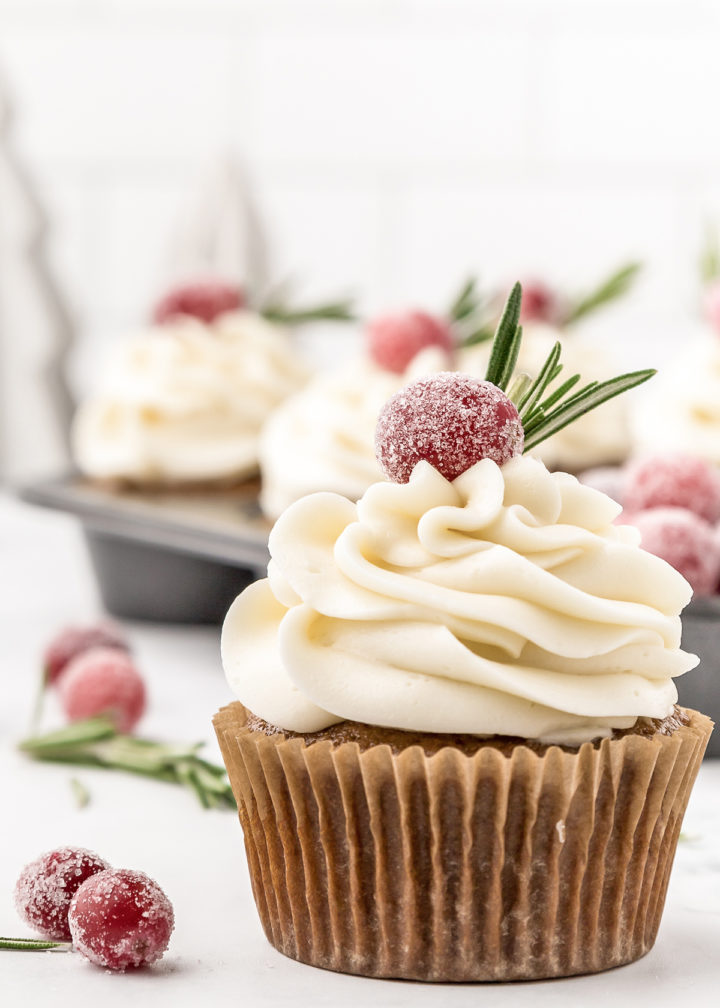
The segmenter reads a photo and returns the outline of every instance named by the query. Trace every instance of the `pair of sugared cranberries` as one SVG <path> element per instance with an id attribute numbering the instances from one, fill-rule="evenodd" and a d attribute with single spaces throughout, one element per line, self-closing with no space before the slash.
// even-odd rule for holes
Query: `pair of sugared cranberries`
<path id="1" fill-rule="evenodd" d="M 665 560 L 687 579 L 696 595 L 715 594 L 720 586 L 720 540 L 714 526 L 720 519 L 720 476 L 715 468 L 703 460 L 688 455 L 670 454 L 642 458 L 630 464 L 625 470 L 623 494 L 624 513 L 621 520 L 640 529 L 642 548 Z"/>
<path id="2" fill-rule="evenodd" d="M 215 280 L 208 280 L 183 285 L 172 289 L 158 302 L 153 311 L 153 321 L 158 324 L 166 324 L 184 316 L 194 317 L 210 325 L 219 315 L 242 308 L 245 303 L 244 293 L 239 286 Z"/>
<path id="3" fill-rule="evenodd" d="M 120 732 L 131 732 L 144 712 L 146 700 L 144 683 L 129 653 L 127 643 L 120 630 L 112 624 L 104 623 L 95 626 L 66 628 L 53 639 L 45 652 L 44 665 L 47 681 L 57 687 L 59 698 L 68 719 L 72 721 L 103 714 L 110 716 Z"/>
<path id="4" fill-rule="evenodd" d="M 73 947 L 96 965 L 119 971 L 151 964 L 160 959 L 168 945 L 174 925 L 174 913 L 170 901 L 157 883 L 142 872 L 125 869 L 112 869 L 104 859 L 83 848 L 63 847 L 44 854 L 23 869 L 16 885 L 15 901 L 18 912 L 30 927 L 53 940 L 73 942 Z"/>

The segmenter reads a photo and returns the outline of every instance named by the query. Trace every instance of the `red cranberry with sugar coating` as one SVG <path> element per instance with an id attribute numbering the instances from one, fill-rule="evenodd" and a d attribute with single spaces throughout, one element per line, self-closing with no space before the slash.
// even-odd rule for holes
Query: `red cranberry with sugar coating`
<path id="1" fill-rule="evenodd" d="M 144 873 L 129 869 L 111 870 L 100 872 L 77 890 L 71 904 L 69 916 L 70 931 L 75 949 L 98 966 L 120 971 L 152 964 L 161 958 L 168 945 L 174 925 L 174 913 L 170 901 L 157 883 Z"/>
<path id="2" fill-rule="evenodd" d="M 153 312 L 153 320 L 159 324 L 171 322 L 182 316 L 191 316 L 209 324 L 222 313 L 240 309 L 245 303 L 243 292 L 238 286 L 219 281 L 204 281 L 182 285 L 171 290 L 158 302 Z"/>
<path id="3" fill-rule="evenodd" d="M 443 320 L 419 311 L 412 311 L 404 314 L 383 316 L 376 319 L 369 324 L 366 331 L 369 356 L 382 368 L 395 373 L 402 374 L 417 354 L 428 347 L 437 347 L 448 355 L 452 352 L 453 342 L 449 325 Z"/>
<path id="4" fill-rule="evenodd" d="M 533 280 L 526 280 L 523 284 L 523 292 L 520 319 L 521 324 L 535 321 L 550 324 L 557 324 L 559 320 L 560 308 L 558 298 L 554 291 L 541 281 Z"/>
<path id="5" fill-rule="evenodd" d="M 48 682 L 55 683 L 69 662 L 83 652 L 96 647 L 114 648 L 126 652 L 130 650 L 121 629 L 111 622 L 102 622 L 91 626 L 67 626 L 55 635 L 46 649 L 43 662 Z"/>
<path id="6" fill-rule="evenodd" d="M 68 914 L 72 898 L 80 886 L 92 876 L 109 868 L 108 863 L 93 852 L 78 847 L 62 847 L 44 854 L 23 868 L 15 888 L 15 904 L 21 918 L 33 929 L 57 941 L 69 941 L 71 937 L 68 921 Z"/>
<path id="7" fill-rule="evenodd" d="M 69 664 L 59 682 L 59 697 L 66 715 L 71 721 L 107 714 L 113 721 L 120 732 L 130 732 L 144 712 L 146 699 L 144 683 L 129 655 L 119 651 L 105 648 L 97 648 L 83 653 Z"/>
<path id="8" fill-rule="evenodd" d="M 670 454 L 645 457 L 636 461 L 627 468 L 625 488 L 625 505 L 631 512 L 662 507 L 675 507 L 686 508 L 707 522 L 714 523 L 720 520 L 720 474 L 716 468 L 700 458 L 681 454 Z"/>
<path id="9" fill-rule="evenodd" d="M 481 459 L 492 459 L 500 466 L 523 451 L 524 432 L 516 407 L 504 392 L 493 384 L 462 373 L 442 372 L 411 383 L 393 396 L 384 406 L 377 423 L 375 442 L 377 458 L 385 475 L 394 482 L 407 483 L 417 462 L 425 460 L 451 482 Z"/>
<path id="10" fill-rule="evenodd" d="M 717 591 L 720 580 L 720 544 L 712 526 L 688 510 L 677 508 L 656 508 L 632 515 L 631 522 L 640 531 L 642 547 L 649 552 L 661 557 L 687 579 L 696 595 L 712 595 Z"/>

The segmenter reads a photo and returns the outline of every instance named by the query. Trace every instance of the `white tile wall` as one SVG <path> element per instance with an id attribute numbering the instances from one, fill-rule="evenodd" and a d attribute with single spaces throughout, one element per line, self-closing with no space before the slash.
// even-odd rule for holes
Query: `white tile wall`
<path id="1" fill-rule="evenodd" d="M 648 266 L 633 298 L 607 316 L 601 329 L 636 361 L 649 349 L 660 355 L 692 324 L 697 295 L 696 264 L 704 220 L 714 212 L 720 221 L 720 128 L 718 124 L 720 5 L 708 0 L 273 0 L 0 0 L 0 68 L 11 83 L 17 112 L 15 146 L 36 178 L 55 227 L 49 250 L 76 313 L 83 343 L 77 373 L 82 376 L 104 340 L 142 317 L 164 273 L 169 238 L 181 207 L 192 201 L 200 170 L 229 151 L 240 153 L 251 171 L 266 222 L 277 277 L 296 276 L 308 297 L 357 288 L 367 311 L 414 302 L 440 307 L 465 273 L 475 271 L 494 283 L 531 271 L 579 288 L 625 257 L 642 257 Z"/>

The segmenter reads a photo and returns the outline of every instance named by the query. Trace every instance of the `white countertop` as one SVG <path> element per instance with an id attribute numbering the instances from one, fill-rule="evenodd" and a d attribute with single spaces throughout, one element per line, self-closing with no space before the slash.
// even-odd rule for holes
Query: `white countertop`
<path id="1" fill-rule="evenodd" d="M 581 1002 L 628 1006 L 642 999 L 655 1008 L 677 1005 L 690 998 L 694 1008 L 717 1005 L 720 980 L 720 762 L 704 763 L 688 809 L 656 947 L 637 964 L 594 976 L 514 985 L 432 985 L 363 979 L 323 972 L 286 959 L 266 944 L 251 897 L 239 824 L 232 812 L 204 812 L 190 794 L 169 785 L 118 774 L 33 763 L 16 754 L 15 745 L 29 723 L 42 647 L 63 623 L 90 621 L 100 609 L 77 526 L 72 519 L 27 507 L 0 496 L 1 622 L 3 702 L 0 706 L 0 799 L 6 816 L 0 828 L 0 933 L 7 936 L 30 936 L 13 909 L 13 886 L 22 866 L 47 849 L 66 844 L 95 848 L 115 866 L 139 868 L 157 879 L 174 903 L 177 925 L 164 960 L 151 969 L 119 975 L 96 968 L 76 954 L 0 951 L 1 1004 L 66 1008 L 102 1003 L 104 1008 L 127 1004 L 132 997 L 138 1006 L 238 1005 L 389 1006 L 419 1005 L 576 1008 Z M 127 628 L 150 691 L 150 707 L 138 730 L 148 736 L 186 741 L 208 739 L 208 754 L 219 759 L 209 720 L 216 709 L 231 698 L 219 666 L 217 629 L 132 624 Z M 77 810 L 68 783 L 74 773 L 93 796 L 88 807 Z M 60 726 L 60 718 L 48 703 L 44 727 Z"/>

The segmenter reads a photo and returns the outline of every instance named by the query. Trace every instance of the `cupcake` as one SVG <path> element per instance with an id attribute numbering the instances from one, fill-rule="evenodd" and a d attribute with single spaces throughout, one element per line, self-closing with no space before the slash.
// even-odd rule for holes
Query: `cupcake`
<path id="1" fill-rule="evenodd" d="M 720 465 L 720 248 L 715 233 L 709 231 L 700 257 L 702 294 L 700 301 L 702 328 L 696 334 L 691 331 L 685 334 L 682 350 L 675 355 L 637 403 L 632 419 L 632 429 L 635 451 L 640 454 L 659 452 L 682 453 L 699 457 L 716 466 Z"/>
<path id="2" fill-rule="evenodd" d="M 388 481 L 374 483 L 357 504 L 332 493 L 313 494 L 289 507 L 271 532 L 268 578 L 248 588 L 232 605 L 223 629 L 222 652 L 226 674 L 238 700 L 216 714 L 215 727 L 239 808 L 255 901 L 268 939 L 280 952 L 306 963 L 353 974 L 440 981 L 533 979 L 597 971 L 638 959 L 655 941 L 682 816 L 712 725 L 704 715 L 677 707 L 674 680 L 697 662 L 680 648 L 680 613 L 692 594 L 686 581 L 666 563 L 639 548 L 636 531 L 613 523 L 620 509 L 611 499 L 521 452 L 581 408 L 649 377 L 649 371 L 624 377 L 572 400 L 550 398 L 558 357 L 549 359 L 535 382 L 510 381 L 518 346 L 519 289 L 514 291 L 499 327 L 486 381 L 452 372 L 423 378 L 395 395 L 380 414 L 377 455 Z"/>
<path id="3" fill-rule="evenodd" d="M 715 465 L 720 465 L 720 336 L 716 333 L 708 333 L 684 346 L 682 357 L 671 361 L 642 396 L 638 397 L 632 419 L 633 440 L 637 453 L 666 452 L 679 452 L 698 456 Z"/>
<path id="4" fill-rule="evenodd" d="M 284 330 L 245 308 L 224 285 L 202 285 L 171 292 L 156 308 L 154 325 L 119 345 L 93 394 L 79 407 L 72 433 L 73 455 L 80 470 L 92 479 L 147 488 L 234 485 L 258 472 L 258 443 L 261 427 L 273 409 L 308 377 Z"/>

